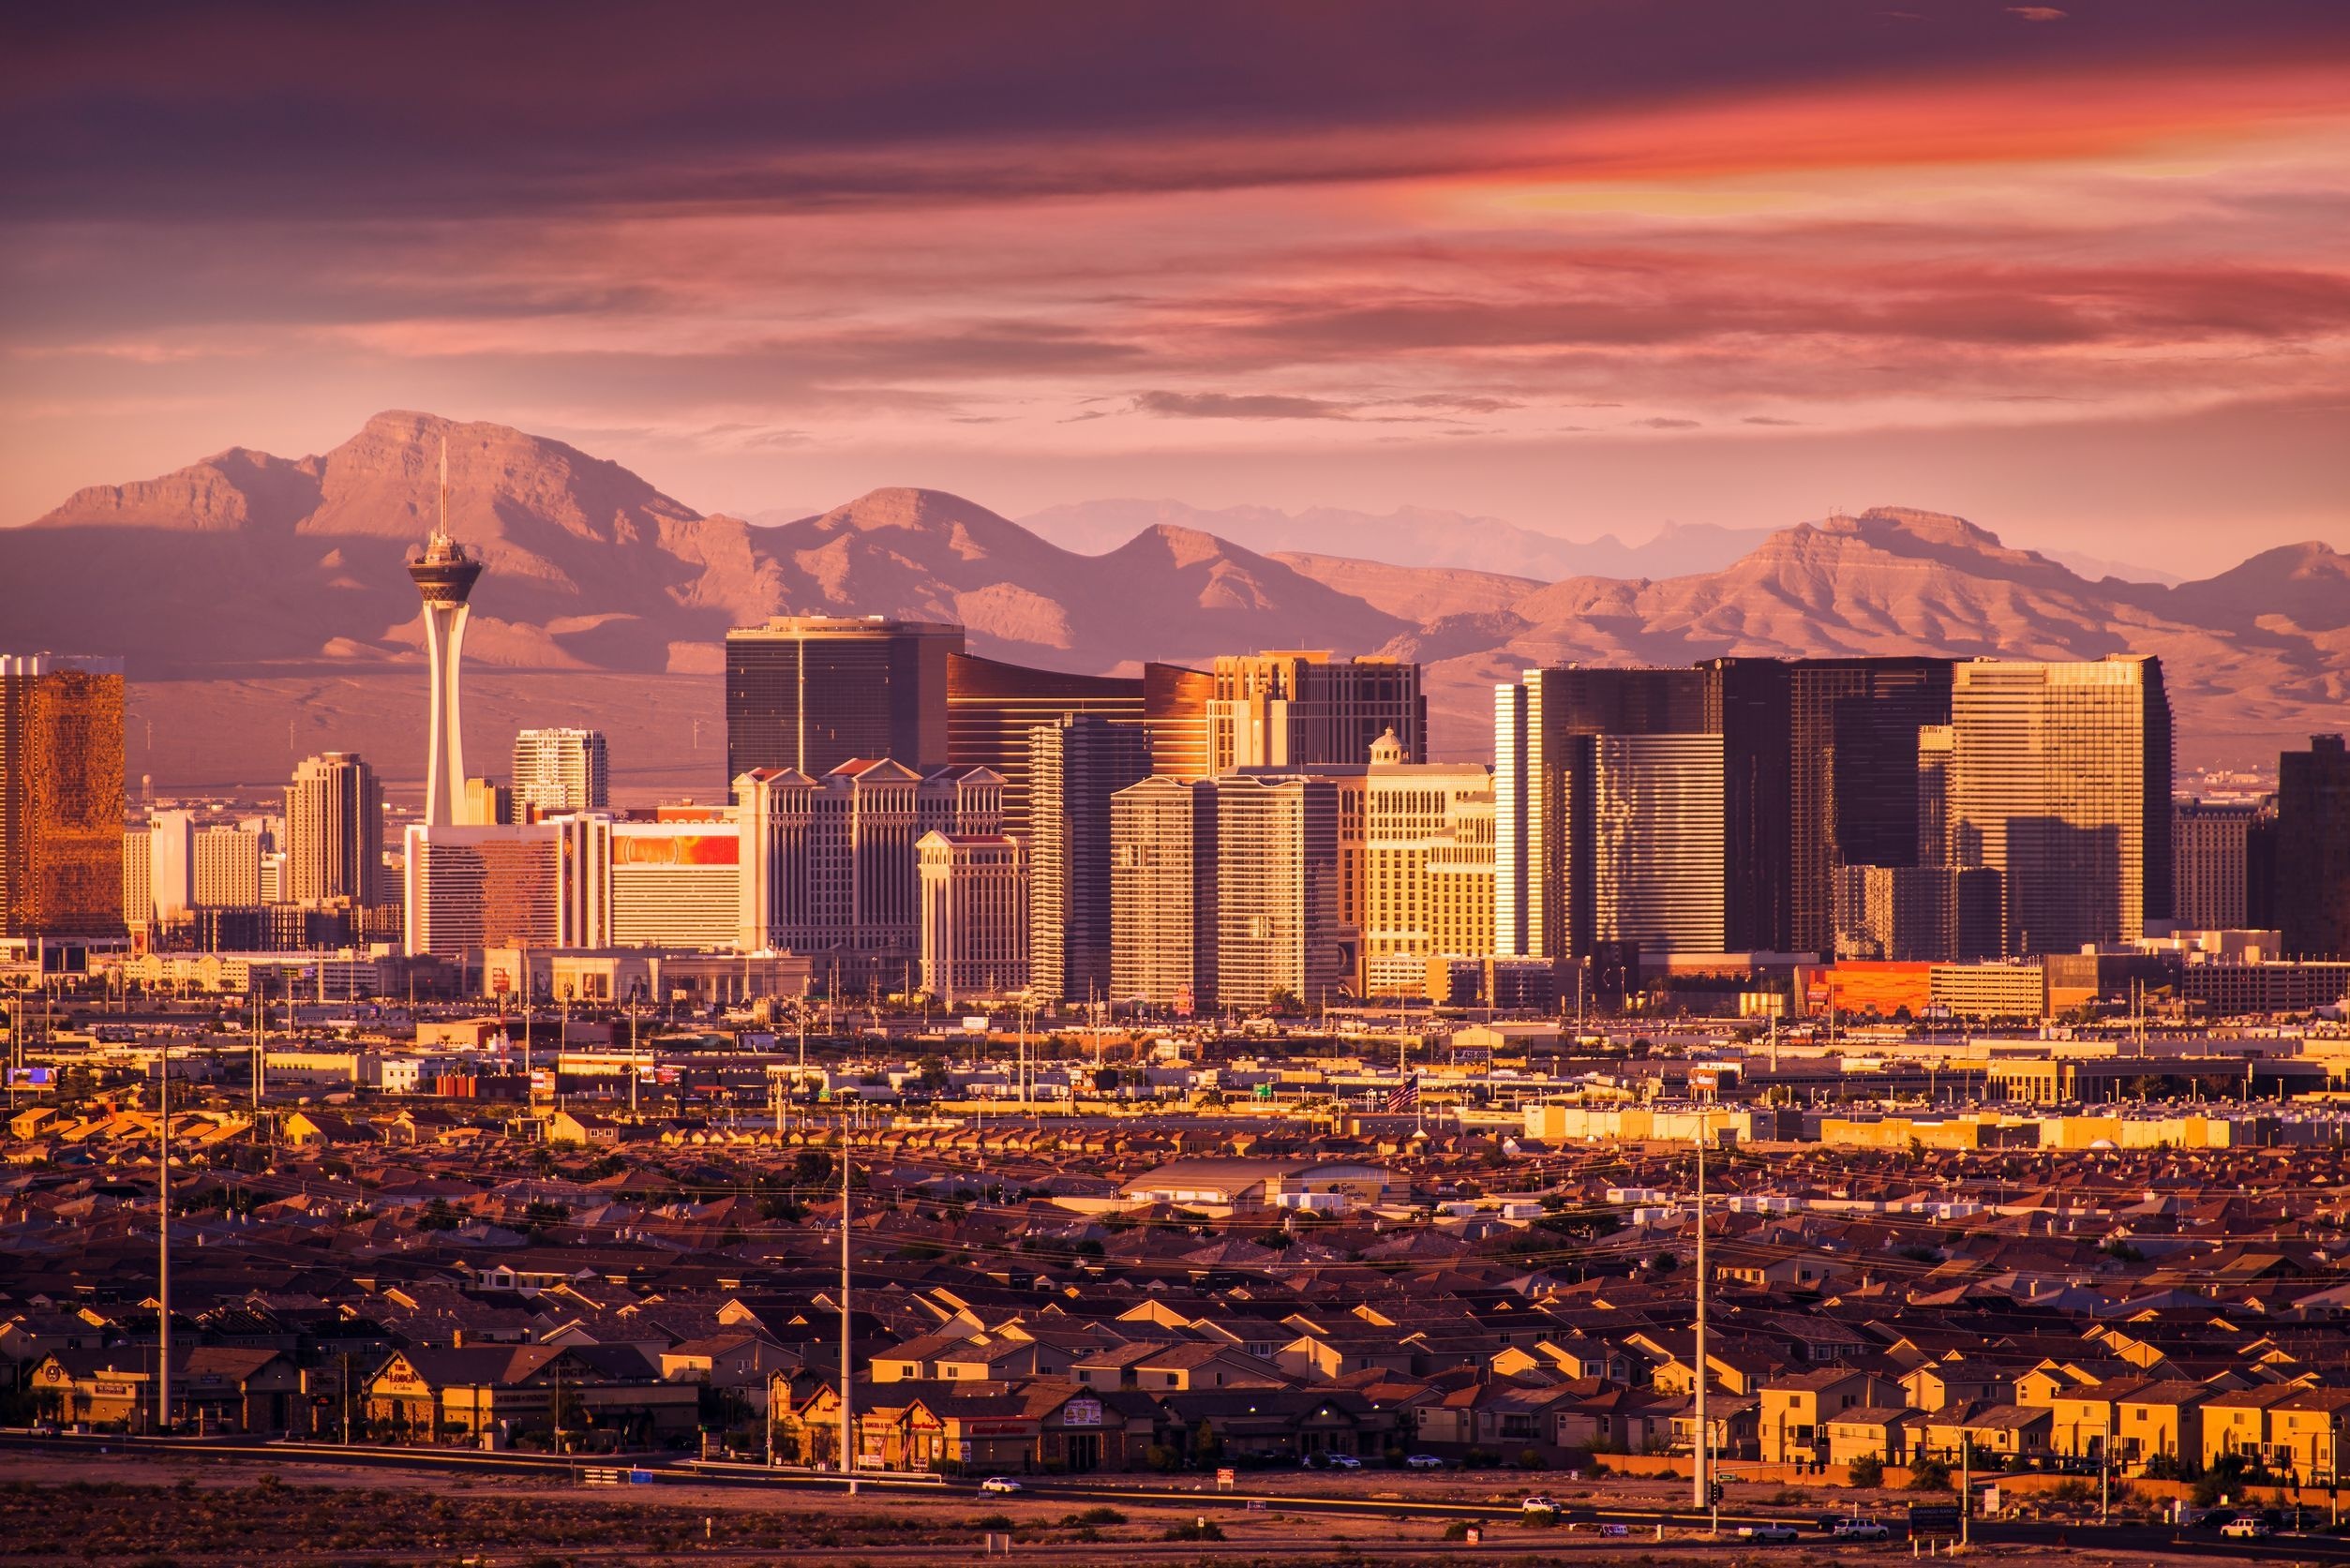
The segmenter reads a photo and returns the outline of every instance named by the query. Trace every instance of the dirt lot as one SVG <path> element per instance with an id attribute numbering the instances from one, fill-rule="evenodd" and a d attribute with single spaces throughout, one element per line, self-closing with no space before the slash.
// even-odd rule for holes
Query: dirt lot
<path id="1" fill-rule="evenodd" d="M 1826 1543 L 1752 1550 L 1682 1535 L 1622 1539 L 1488 1523 L 1481 1547 L 1445 1537 L 1446 1522 L 1197 1509 L 1184 1504 L 883 1493 L 856 1499 L 663 1484 L 654 1499 L 505 1478 L 302 1466 L 274 1477 L 251 1464 L 124 1456 L 93 1461 L 10 1454 L 0 1464 L 0 1564 L 95 1562 L 136 1568 L 307 1565 L 482 1564 L 503 1568 L 594 1568 L 600 1564 L 833 1563 L 963 1563 L 981 1561 L 984 1537 L 1010 1538 L 1014 1561 L 1085 1563 L 1140 1561 L 1197 1564 L 1344 1564 L 1398 1560 L 1466 1568 L 1474 1562 L 1783 1564 L 1792 1568 L 1908 1558 L 1908 1548 L 1836 1548 Z M 2163 1563 L 2144 1553 L 2002 1551 L 2002 1564 L 2063 1560 L 2074 1568 Z M 1480 1502 L 1495 1495 L 1486 1486 L 1444 1483 L 1396 1489 L 1421 1501 L 1441 1493 Z M 1221 1537 L 1182 1538 L 1203 1517 Z M 1337 1478 L 1299 1476 L 1314 1491 L 1332 1489 Z"/>

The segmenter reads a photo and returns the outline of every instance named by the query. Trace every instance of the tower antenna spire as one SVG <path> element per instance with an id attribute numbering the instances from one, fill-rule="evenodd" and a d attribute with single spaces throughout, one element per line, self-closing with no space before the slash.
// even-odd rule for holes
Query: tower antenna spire
<path id="1" fill-rule="evenodd" d="M 444 433 L 440 439 L 439 468 L 439 519 L 437 532 L 439 538 L 447 539 L 449 535 L 447 517 L 448 487 L 448 470 L 446 439 Z"/>

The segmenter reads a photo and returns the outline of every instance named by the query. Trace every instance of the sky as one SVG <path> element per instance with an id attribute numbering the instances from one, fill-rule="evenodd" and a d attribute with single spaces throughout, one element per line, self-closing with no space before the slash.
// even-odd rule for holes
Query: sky
<path id="1" fill-rule="evenodd" d="M 1009 515 L 1096 497 L 1479 513 L 1572 537 L 1646 538 L 1666 521 L 1769 527 L 1882 502 L 1963 513 L 2010 540 L 2194 574 L 2302 538 L 2350 548 L 2350 17 L 2340 1 L 1617 0 L 1214 3 L 618 7 L 580 4 L 9 7 L 0 40 L 0 523 L 29 521 L 81 485 L 148 477 L 235 444 L 292 455 L 328 449 L 387 407 L 506 422 L 618 459 L 702 510 L 816 509 L 886 484 L 952 489 Z"/>

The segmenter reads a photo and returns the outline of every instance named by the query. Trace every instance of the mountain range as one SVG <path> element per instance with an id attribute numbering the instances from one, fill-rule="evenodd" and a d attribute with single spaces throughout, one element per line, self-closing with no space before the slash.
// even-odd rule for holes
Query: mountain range
<path id="1" fill-rule="evenodd" d="M 433 524 L 440 447 L 448 445 L 450 529 L 486 562 L 466 649 L 469 667 L 523 715 L 534 691 L 634 690 L 709 722 L 725 630 L 785 611 L 902 615 L 963 621 L 975 652 L 1055 667 L 1100 672 L 1267 646 L 1391 652 L 1427 664 L 1436 750 L 1460 757 L 1489 750 L 1489 683 L 1533 663 L 1684 662 L 1723 654 L 1935 653 L 2074 659 L 2130 650 L 2163 656 L 2180 719 L 2182 760 L 2255 756 L 2313 729 L 2341 728 L 2350 687 L 2350 558 L 2316 542 L 2268 550 L 2212 578 L 2175 584 L 2095 579 L 1954 516 L 1893 506 L 1771 530 L 1679 530 L 1674 573 L 1559 572 L 1575 551 L 1607 549 L 1657 565 L 1652 545 L 1579 545 L 1452 513 L 1206 512 L 1159 502 L 1088 502 L 1015 522 L 946 492 L 888 487 L 816 515 L 771 522 L 699 514 L 612 462 L 504 426 L 395 411 L 324 455 L 292 459 L 235 448 L 157 479 L 82 489 L 40 519 L 0 530 L 0 621 L 11 645 L 125 654 L 135 679 L 232 686 L 235 712 L 268 713 L 273 691 L 318 720 L 320 681 L 354 694 L 421 662 L 421 618 L 402 560 Z M 182 777 L 168 749 L 149 760 L 159 778 Z M 1199 524 L 1222 518 L 1262 550 Z M 388 735 L 408 697 L 384 705 Z"/>

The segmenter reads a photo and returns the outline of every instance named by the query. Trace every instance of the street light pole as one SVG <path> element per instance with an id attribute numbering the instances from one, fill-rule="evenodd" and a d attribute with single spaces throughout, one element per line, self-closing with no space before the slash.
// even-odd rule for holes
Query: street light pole
<path id="1" fill-rule="evenodd" d="M 2110 1504 L 2110 1457 L 2112 1409 L 2109 1397 L 2103 1403 L 2101 1415 L 2100 1478 L 2100 1526 L 2109 1523 Z"/>
<path id="2" fill-rule="evenodd" d="M 157 1366 L 158 1434 L 171 1430 L 172 1414 L 171 1387 L 170 1199 L 169 1083 L 170 1036 L 162 1036 L 158 1061 L 157 1178 L 158 1201 L 158 1347 Z"/>
<path id="3" fill-rule="evenodd" d="M 848 1119 L 845 1110 L 840 1126 L 839 1148 L 842 1178 L 841 1194 L 841 1379 L 840 1394 L 841 1456 L 847 1495 L 857 1495 L 858 1480 L 853 1444 L 851 1325 L 851 1277 L 850 1207 L 851 1196 L 848 1151 Z"/>
<path id="4" fill-rule="evenodd" d="M 1698 1112 L 1695 1215 L 1697 1227 L 1696 1263 L 1697 1276 L 1694 1335 L 1694 1411 L 1697 1431 L 1693 1450 L 1693 1495 L 1695 1507 L 1711 1508 L 1711 1446 L 1706 1396 L 1708 1378 L 1706 1299 L 1708 1280 L 1705 1210 L 1705 1115 L 1701 1107 Z"/>

